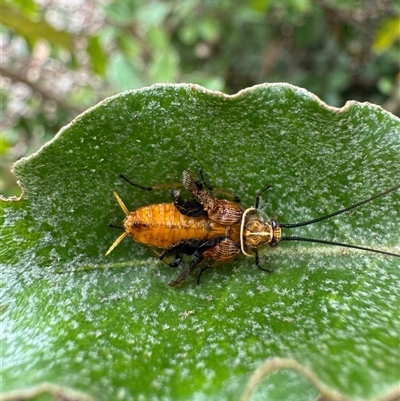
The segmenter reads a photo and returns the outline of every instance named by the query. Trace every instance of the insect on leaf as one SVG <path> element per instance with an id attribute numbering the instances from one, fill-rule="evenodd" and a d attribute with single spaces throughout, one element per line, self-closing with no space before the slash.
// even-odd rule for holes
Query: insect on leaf
<path id="1" fill-rule="evenodd" d="M 17 163 L 14 170 L 24 190 L 20 201 L 2 201 L 1 256 L 3 301 L 2 380 L 4 394 L 29 388 L 43 390 L 42 383 L 78 390 L 98 400 L 122 399 L 239 400 L 252 373 L 269 358 L 279 357 L 296 361 L 315 376 L 311 383 L 301 371 L 283 370 L 266 376 L 254 396 L 256 400 L 307 400 L 316 398 L 319 392 L 348 399 L 382 399 L 398 386 L 399 313 L 399 259 L 319 244 L 284 243 L 260 256 L 260 265 L 273 271 L 273 275 L 260 271 L 249 257 L 205 271 L 198 287 L 195 275 L 177 290 L 166 286 L 179 272 L 159 261 L 150 250 L 126 237 L 106 258 L 104 254 L 120 233 L 108 224 L 120 225 L 125 216 L 112 194 L 116 191 L 130 211 L 144 205 L 171 202 L 170 188 L 146 192 L 119 179 L 119 173 L 144 186 L 181 182 L 182 171 L 202 169 L 208 184 L 239 196 L 244 207 L 254 206 L 256 192 L 270 183 L 272 187 L 262 195 L 259 208 L 282 223 L 293 223 L 319 217 L 368 198 L 400 182 L 400 119 L 373 105 L 350 102 L 341 109 L 331 108 L 303 89 L 284 84 L 254 86 L 231 97 L 193 85 L 158 85 L 117 95 L 93 107 L 60 131 L 56 138 L 31 157 Z M 293 234 L 351 243 L 399 253 L 400 224 L 400 195 L 399 190 L 350 212 L 310 226 L 293 229 Z M 182 196 L 189 200 L 189 193 L 182 188 Z"/>

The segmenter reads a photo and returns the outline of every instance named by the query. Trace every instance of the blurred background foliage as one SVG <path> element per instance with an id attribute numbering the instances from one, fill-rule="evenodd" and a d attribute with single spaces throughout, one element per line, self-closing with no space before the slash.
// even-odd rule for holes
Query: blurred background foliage
<path id="1" fill-rule="evenodd" d="M 237 2 L 224 0 L 3 0 L 0 7 L 1 39 L 1 104 L 2 120 L 0 146 L 1 166 L 1 192 L 6 195 L 19 195 L 20 191 L 10 170 L 14 161 L 37 150 L 77 115 L 106 97 L 128 89 L 134 89 L 160 82 L 189 82 L 233 94 L 246 87 L 265 82 L 286 82 L 306 88 L 330 105 L 340 107 L 348 100 L 367 101 L 378 104 L 392 113 L 400 115 L 400 3 L 392 0 L 252 0 Z"/>

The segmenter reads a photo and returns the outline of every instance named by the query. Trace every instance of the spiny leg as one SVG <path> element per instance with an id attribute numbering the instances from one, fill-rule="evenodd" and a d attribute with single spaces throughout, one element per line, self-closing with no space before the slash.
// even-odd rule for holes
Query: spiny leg
<path id="1" fill-rule="evenodd" d="M 211 268 L 211 265 L 209 264 L 207 265 L 201 269 L 201 270 L 197 278 L 197 285 L 200 285 L 200 278 L 203 272 L 208 269 Z"/>
<path id="2" fill-rule="evenodd" d="M 149 186 L 144 186 L 135 183 L 130 180 L 122 174 L 119 174 L 119 177 L 124 180 L 131 185 L 138 188 L 148 191 L 156 190 L 160 189 L 164 189 L 173 187 L 177 187 L 182 186 L 182 183 L 172 183 L 164 184 Z"/>
<path id="3" fill-rule="evenodd" d="M 257 193 L 255 203 L 255 209 L 258 209 L 260 198 L 263 193 L 267 190 L 271 188 L 272 186 L 273 185 L 269 184 L 266 186 L 261 190 Z"/>
<path id="4" fill-rule="evenodd" d="M 163 250 L 159 257 L 160 260 L 163 260 L 167 255 L 171 254 L 175 254 L 174 262 L 168 263 L 170 267 L 178 267 L 182 259 L 182 254 L 192 255 L 204 242 L 204 240 L 198 239 L 190 239 L 188 240 L 182 240 L 169 246 Z"/>
<path id="5" fill-rule="evenodd" d="M 204 179 L 203 170 L 201 169 L 199 169 L 199 173 L 201 178 L 201 181 L 196 181 L 196 183 L 199 189 L 201 190 L 203 186 L 204 185 L 208 190 L 212 191 L 213 189 L 213 187 L 208 185 L 205 181 Z"/>
<path id="6" fill-rule="evenodd" d="M 172 189 L 171 193 L 175 207 L 178 209 L 181 214 L 191 217 L 195 217 L 206 216 L 207 214 L 200 202 L 194 199 L 189 199 L 191 200 L 185 201 L 180 195 L 180 190 L 176 189 Z"/>
<path id="7" fill-rule="evenodd" d="M 133 182 L 125 176 L 123 174 L 119 174 L 119 177 L 124 180 L 131 185 L 136 187 L 147 191 L 151 191 L 155 189 L 167 188 L 173 186 L 182 186 L 182 184 L 181 183 L 165 184 L 154 186 L 143 186 L 139 184 Z M 203 184 L 208 190 L 212 191 L 212 187 L 210 186 L 205 182 L 202 169 L 201 170 L 200 168 L 199 173 L 201 177 L 201 181 L 196 181 L 195 179 L 195 183 L 198 189 L 201 190 L 203 189 Z"/>
<path id="8" fill-rule="evenodd" d="M 233 198 L 233 200 L 235 203 L 239 203 L 242 201 L 241 200 L 237 195 L 221 189 L 210 186 L 206 183 L 204 177 L 202 168 L 201 170 L 200 168 L 199 173 L 201 177 L 201 181 L 196 181 L 196 183 L 199 189 L 201 190 L 203 186 L 204 185 L 209 191 L 213 191 L 215 188 L 215 191 L 221 194 L 228 196 L 229 198 Z"/>
<path id="9" fill-rule="evenodd" d="M 183 271 L 178 277 L 177 279 L 170 282 L 168 286 L 175 286 L 181 284 L 197 267 L 203 260 L 204 258 L 203 254 L 208 250 L 210 250 L 218 246 L 218 244 L 225 240 L 227 237 L 223 236 L 219 236 L 207 241 L 206 241 L 199 245 L 193 255 L 194 258 L 188 268 Z"/>
<path id="10" fill-rule="evenodd" d="M 169 283 L 170 286 L 174 286 L 183 282 L 197 267 L 204 259 L 212 259 L 223 262 L 232 260 L 240 254 L 240 245 L 236 243 L 228 237 L 224 236 L 218 236 L 201 244 L 193 254 L 194 258 L 188 269 L 182 272 L 176 280 Z M 210 267 L 208 264 L 200 273 L 198 277 L 198 284 L 203 271 Z"/>
<path id="11" fill-rule="evenodd" d="M 195 257 L 192 261 L 188 268 L 181 273 L 176 280 L 173 280 L 168 283 L 169 286 L 173 287 L 178 285 L 182 283 L 197 267 L 203 260 L 202 256 L 198 257 Z"/>
<path id="12" fill-rule="evenodd" d="M 122 174 L 119 174 L 119 177 L 124 180 L 131 185 L 144 190 L 149 191 L 174 187 L 180 187 L 184 184 L 180 182 L 175 183 L 171 183 L 155 185 L 151 186 L 144 186 L 135 183 Z M 206 183 L 204 177 L 203 172 L 200 168 L 199 173 L 201 177 L 201 181 L 195 180 L 195 183 L 198 189 L 198 190 L 202 190 L 204 185 L 208 190 L 212 191 L 214 188 Z M 219 193 L 232 197 L 235 203 L 240 203 L 240 198 L 236 195 L 218 188 L 215 190 Z"/>
<path id="13" fill-rule="evenodd" d="M 121 174 L 118 176 L 127 182 L 131 185 L 136 187 L 147 191 L 150 191 L 154 188 L 150 186 L 147 187 L 134 183 L 128 179 L 128 178 Z"/>
<path id="14" fill-rule="evenodd" d="M 207 212 L 205 211 L 203 206 L 197 200 L 193 199 L 186 201 L 180 196 L 180 190 L 174 189 L 171 192 L 173 202 L 177 209 L 184 215 L 191 217 L 195 217 L 206 216 Z M 166 188 L 173 186 L 182 186 L 182 183 L 165 184 L 156 186 L 144 186 L 135 183 L 130 180 L 126 177 L 120 173 L 119 177 L 126 181 L 128 183 L 133 186 L 147 191 L 151 191 L 155 189 L 159 189 Z M 202 178 L 202 182 L 196 182 L 197 190 L 201 190 L 204 184 L 207 188 L 211 188 L 204 181 L 203 175 Z"/>
<path id="15" fill-rule="evenodd" d="M 244 210 L 240 206 L 233 202 L 225 199 L 218 199 L 205 190 L 199 190 L 194 173 L 189 170 L 184 170 L 182 177 L 182 181 L 184 186 L 194 197 L 200 201 L 210 220 L 214 221 L 223 225 L 230 225 L 239 223 L 242 218 Z"/>
<path id="16" fill-rule="evenodd" d="M 177 253 L 174 258 L 173 262 L 167 264 L 171 267 L 175 267 L 174 268 L 178 267 L 182 260 L 182 255 L 183 254 Z"/>
<path id="17" fill-rule="evenodd" d="M 256 248 L 255 251 L 255 263 L 258 268 L 263 271 L 270 273 L 270 274 L 274 272 L 271 270 L 262 268 L 260 265 L 258 250 Z"/>

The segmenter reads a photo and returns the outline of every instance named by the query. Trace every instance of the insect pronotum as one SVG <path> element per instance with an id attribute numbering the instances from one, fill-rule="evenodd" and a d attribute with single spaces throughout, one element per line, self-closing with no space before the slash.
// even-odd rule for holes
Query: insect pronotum
<path id="1" fill-rule="evenodd" d="M 356 208 L 398 190 L 400 185 L 395 186 L 358 203 L 321 217 L 298 223 L 291 224 L 281 223 L 274 219 L 268 218 L 259 208 L 260 196 L 271 186 L 266 186 L 256 195 L 254 207 L 243 209 L 237 202 L 213 197 L 203 186 L 211 190 L 202 179 L 199 183 L 191 170 L 184 170 L 182 179 L 183 185 L 194 197 L 188 200 L 182 198 L 178 189 L 172 189 L 172 203 L 155 204 L 141 207 L 131 213 L 117 194 L 113 193 L 126 216 L 121 226 L 124 231 L 107 251 L 106 256 L 127 236 L 131 236 L 135 241 L 149 246 L 154 249 L 162 249 L 161 253 L 156 252 L 162 261 L 168 254 L 174 257 L 173 261 L 168 263 L 172 267 L 177 267 L 185 254 L 193 256 L 191 263 L 175 280 L 168 284 L 172 286 L 180 284 L 204 261 L 209 261 L 201 270 L 198 276 L 198 283 L 202 272 L 211 266 L 211 261 L 220 262 L 228 262 L 242 255 L 254 257 L 257 267 L 268 272 L 272 271 L 260 267 L 259 254 L 268 245 L 275 248 L 281 241 L 303 241 L 356 249 L 400 258 L 400 254 L 362 246 L 320 239 L 296 236 L 282 236 L 282 228 L 292 228 L 304 226 L 328 219 Z M 119 176 L 133 186 L 149 191 L 157 187 L 145 187 L 132 182 L 122 175 Z"/>

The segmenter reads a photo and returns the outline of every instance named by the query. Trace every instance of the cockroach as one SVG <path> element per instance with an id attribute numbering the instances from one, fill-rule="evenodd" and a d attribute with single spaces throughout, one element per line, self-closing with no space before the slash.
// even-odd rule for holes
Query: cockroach
<path id="1" fill-rule="evenodd" d="M 182 199 L 179 189 L 173 189 L 171 193 L 173 202 L 157 204 L 141 207 L 133 212 L 129 211 L 118 195 L 114 192 L 117 201 L 126 216 L 121 226 L 124 231 L 107 251 L 106 256 L 126 237 L 130 236 L 136 241 L 154 248 L 163 249 L 158 255 L 161 261 L 168 255 L 174 255 L 174 260 L 168 264 L 172 267 L 178 267 L 184 255 L 194 256 L 191 263 L 177 278 L 169 283 L 170 287 L 180 284 L 204 261 L 227 262 L 235 259 L 242 255 L 254 257 L 256 266 L 260 269 L 268 272 L 272 271 L 260 267 L 259 254 L 267 246 L 275 247 L 282 241 L 303 241 L 350 248 L 392 256 L 400 258 L 400 254 L 356 245 L 326 240 L 295 236 L 282 236 L 282 228 L 293 228 L 309 225 L 341 214 L 398 190 L 400 184 L 362 201 L 324 216 L 303 222 L 291 224 L 280 223 L 275 219 L 268 218 L 259 208 L 260 197 L 271 185 L 265 187 L 257 193 L 254 207 L 244 209 L 237 202 L 213 197 L 204 187 L 211 189 L 204 181 L 199 182 L 192 171 L 184 170 L 182 180 L 183 185 L 194 198 L 187 200 Z M 133 186 L 150 191 L 155 187 L 145 187 L 132 182 L 124 176 L 119 176 Z M 209 262 L 199 273 L 198 282 L 203 271 L 212 266 Z"/>

